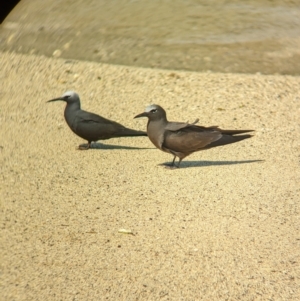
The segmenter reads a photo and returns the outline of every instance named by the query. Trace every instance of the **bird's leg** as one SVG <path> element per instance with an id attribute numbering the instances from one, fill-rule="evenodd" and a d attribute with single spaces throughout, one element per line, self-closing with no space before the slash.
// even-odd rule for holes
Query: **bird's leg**
<path id="1" fill-rule="evenodd" d="M 171 164 L 166 166 L 167 169 L 174 169 L 178 167 L 175 165 L 175 163 L 176 155 L 174 155 L 174 158 Z"/>
<path id="2" fill-rule="evenodd" d="M 177 168 L 179 168 L 179 166 L 183 158 L 179 158 L 179 161 L 177 165 Z"/>
<path id="3" fill-rule="evenodd" d="M 78 150 L 88 150 L 90 148 L 91 142 L 92 141 L 88 141 L 88 144 L 86 146 L 82 145 L 79 145 Z"/>

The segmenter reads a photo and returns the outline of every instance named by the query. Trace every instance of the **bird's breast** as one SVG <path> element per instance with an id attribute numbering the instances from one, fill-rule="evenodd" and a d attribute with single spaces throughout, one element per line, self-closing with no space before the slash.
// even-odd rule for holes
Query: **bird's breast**
<path id="1" fill-rule="evenodd" d="M 162 146 L 164 138 L 164 131 L 158 126 L 154 123 L 149 122 L 147 128 L 147 134 L 150 140 L 157 148 L 162 150 Z"/>
<path id="2" fill-rule="evenodd" d="M 69 110 L 66 109 L 64 115 L 66 121 L 69 127 L 74 131 L 76 131 L 76 125 L 75 120 L 77 115 L 76 113 L 78 112 L 73 112 Z"/>

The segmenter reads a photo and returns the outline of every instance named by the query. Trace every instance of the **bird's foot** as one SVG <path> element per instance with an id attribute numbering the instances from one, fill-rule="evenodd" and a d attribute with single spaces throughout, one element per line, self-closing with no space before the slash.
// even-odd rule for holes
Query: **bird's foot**
<path id="1" fill-rule="evenodd" d="M 83 145 L 79 145 L 77 149 L 78 150 L 88 150 L 90 148 L 90 144 L 81 144 Z"/>
<path id="2" fill-rule="evenodd" d="M 174 165 L 165 165 L 166 170 L 167 169 L 169 169 L 173 170 L 178 168 L 178 166 Z"/>
<path id="3" fill-rule="evenodd" d="M 167 169 L 176 169 L 179 167 L 176 165 L 172 162 L 173 163 L 166 163 L 158 164 L 162 166 L 163 166 Z"/>

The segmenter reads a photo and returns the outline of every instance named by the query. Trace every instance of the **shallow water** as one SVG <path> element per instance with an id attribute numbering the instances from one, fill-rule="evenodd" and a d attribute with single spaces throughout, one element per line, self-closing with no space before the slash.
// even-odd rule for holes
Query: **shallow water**
<path id="1" fill-rule="evenodd" d="M 13 11 L 0 27 L 0 50 L 14 50 L 26 53 L 34 53 L 71 59 L 89 60 L 108 63 L 147 67 L 201 71 L 249 73 L 280 74 L 300 75 L 300 6 L 298 1 L 255 0 L 245 1 L 209 0 L 205 1 L 187 0 L 183 1 L 173 0 L 142 0 L 138 1 L 122 0 L 107 1 L 95 0 L 53 1 L 23 0 Z"/>

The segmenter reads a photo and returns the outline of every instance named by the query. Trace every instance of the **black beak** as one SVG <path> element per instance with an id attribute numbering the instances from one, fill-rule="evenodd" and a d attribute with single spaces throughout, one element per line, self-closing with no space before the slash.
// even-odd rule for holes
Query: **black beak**
<path id="1" fill-rule="evenodd" d="M 64 98 L 60 97 L 59 98 L 55 98 L 47 101 L 48 104 L 48 102 L 61 101 L 66 101 Z"/>
<path id="2" fill-rule="evenodd" d="M 148 113 L 147 112 L 143 112 L 143 113 L 137 115 L 133 118 L 147 117 L 148 117 Z"/>

